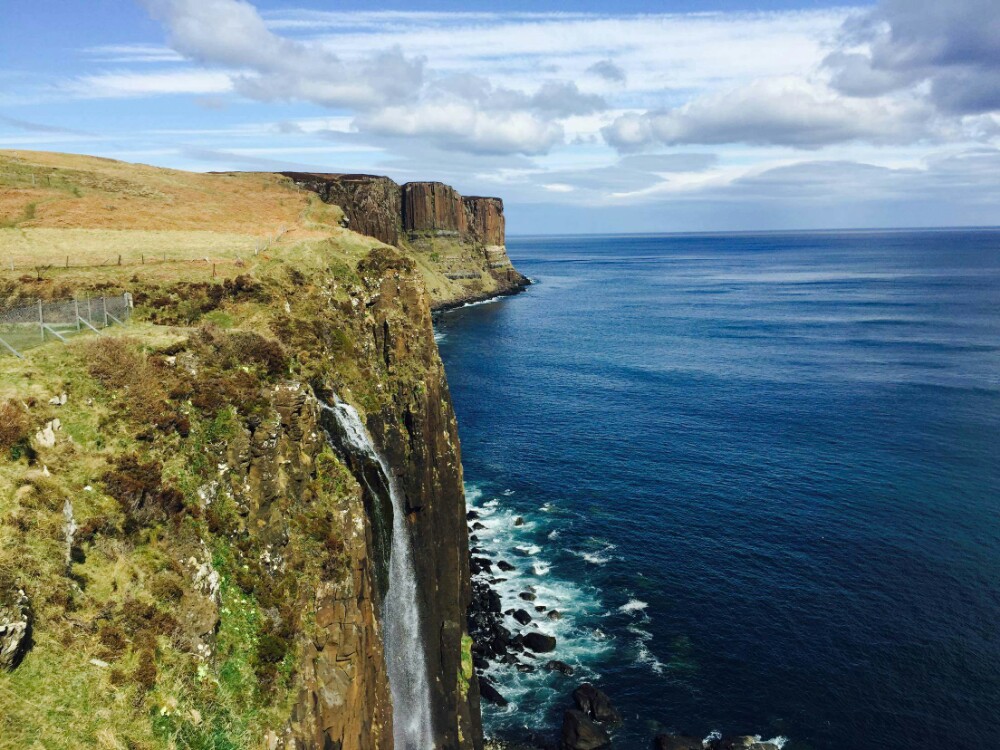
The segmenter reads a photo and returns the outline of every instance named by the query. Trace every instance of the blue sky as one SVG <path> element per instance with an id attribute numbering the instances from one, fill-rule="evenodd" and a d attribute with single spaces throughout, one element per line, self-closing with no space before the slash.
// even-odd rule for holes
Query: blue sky
<path id="1" fill-rule="evenodd" d="M 1000 224 L 1000 18 L 993 0 L 892 0 L 850 5 L 804 0 L 638 2 L 563 2 L 278 2 L 274 0 L 45 0 L 8 6 L 0 32 L 0 148 L 66 151 L 194 170 L 314 169 L 388 174 L 400 181 L 439 179 L 469 194 L 494 194 L 505 198 L 512 232 L 623 231 L 681 231 Z"/>

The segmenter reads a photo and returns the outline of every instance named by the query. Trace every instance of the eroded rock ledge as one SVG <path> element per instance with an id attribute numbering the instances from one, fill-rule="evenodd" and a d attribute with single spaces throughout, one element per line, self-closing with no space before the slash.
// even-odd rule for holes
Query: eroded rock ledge
<path id="1" fill-rule="evenodd" d="M 531 282 L 516 270 L 506 252 L 504 207 L 501 199 L 493 197 L 463 196 L 451 186 L 438 182 L 413 182 L 400 185 L 387 177 L 356 174 L 284 172 L 299 187 L 317 193 L 324 202 L 337 205 L 343 210 L 348 228 L 413 253 L 424 273 L 434 309 L 443 309 L 521 290 Z"/>

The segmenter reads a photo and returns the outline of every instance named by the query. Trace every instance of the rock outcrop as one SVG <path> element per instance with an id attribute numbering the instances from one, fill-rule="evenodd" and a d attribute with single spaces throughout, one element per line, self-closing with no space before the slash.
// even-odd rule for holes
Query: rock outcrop
<path id="1" fill-rule="evenodd" d="M 469 227 L 463 197 L 453 188 L 440 182 L 414 182 L 402 185 L 402 221 L 404 230 L 412 239 L 424 235 L 468 237 Z"/>
<path id="2" fill-rule="evenodd" d="M 5 606 L 0 606 L 0 670 L 12 670 L 16 668 L 24 657 L 31 645 L 32 612 L 27 597 L 23 591 L 10 592 L 10 603 Z"/>
<path id="3" fill-rule="evenodd" d="M 505 247 L 505 223 L 503 202 L 500 198 L 474 196 L 463 199 L 467 222 L 470 232 L 476 239 L 480 243 L 487 247 Z"/>
<path id="4" fill-rule="evenodd" d="M 514 268 L 506 252 L 504 209 L 502 199 L 490 197 L 463 197 L 452 187 L 439 182 L 411 182 L 400 186 L 388 178 L 365 175 L 285 172 L 284 176 L 302 188 L 316 193 L 325 202 L 338 205 L 344 212 L 348 228 L 413 253 L 426 278 L 433 308 L 442 309 L 521 290 L 530 282 Z"/>
<path id="5" fill-rule="evenodd" d="M 584 712 L 577 710 L 567 710 L 564 715 L 563 723 L 560 733 L 560 750 L 597 750 L 610 746 L 610 739 L 606 731 L 587 716 Z"/>
<path id="6" fill-rule="evenodd" d="M 288 172 L 283 174 L 291 179 L 299 186 L 317 193 L 324 202 L 339 206 L 344 212 L 349 228 L 359 233 L 373 237 L 387 244 L 398 245 L 400 241 L 401 221 L 401 192 L 398 184 L 386 177 L 362 174 L 317 174 Z"/>

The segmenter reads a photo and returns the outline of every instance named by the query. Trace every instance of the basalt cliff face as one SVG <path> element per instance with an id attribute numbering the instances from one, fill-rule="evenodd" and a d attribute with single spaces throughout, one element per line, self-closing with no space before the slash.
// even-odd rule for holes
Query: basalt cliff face
<path id="1" fill-rule="evenodd" d="M 350 228 L 412 253 L 424 272 L 435 308 L 444 308 L 521 290 L 530 282 L 514 268 L 506 251 L 503 200 L 490 197 L 463 197 L 453 188 L 440 182 L 411 182 L 400 186 L 384 176 L 296 173 L 283 173 L 297 185 L 318 194 L 324 202 L 340 206 Z"/>
<path id="2" fill-rule="evenodd" d="M 383 482 L 357 462 L 330 422 L 330 405 L 338 398 L 354 407 L 402 492 L 405 534 L 410 539 L 431 716 L 432 750 L 480 750 L 483 742 L 467 618 L 471 598 L 467 525 L 457 424 L 434 338 L 431 312 L 454 288 L 427 290 L 442 281 L 417 246 L 427 237 L 459 242 L 487 271 L 486 242 L 503 240 L 502 203 L 464 198 L 445 186 L 423 183 L 400 188 L 386 179 L 320 179 L 312 188 L 381 238 L 346 232 L 285 180 L 239 175 L 191 176 L 200 196 L 231 189 L 235 207 L 247 190 L 267 190 L 290 217 L 309 216 L 309 225 L 289 228 L 264 251 L 212 266 L 186 261 L 95 266 L 0 276 L 0 292 L 9 301 L 131 292 L 136 306 L 129 328 L 47 344 L 0 363 L 0 674 L 0 734 L 11 747 L 30 747 L 41 737 L 50 748 L 264 748 L 268 750 L 388 750 L 399 745 L 386 645 L 387 531 L 394 523 Z M 72 180 L 86 167 L 98 175 L 80 191 L 117 189 L 102 169 L 128 176 L 129 202 L 144 200 L 136 189 L 160 177 L 96 159 L 69 173 L 50 166 L 55 179 Z M 173 171 L 154 184 L 163 193 L 189 178 Z M 112 192 L 92 197 L 98 208 L 118 198 Z M 205 204 L 197 211 L 220 216 L 227 209 Z"/>

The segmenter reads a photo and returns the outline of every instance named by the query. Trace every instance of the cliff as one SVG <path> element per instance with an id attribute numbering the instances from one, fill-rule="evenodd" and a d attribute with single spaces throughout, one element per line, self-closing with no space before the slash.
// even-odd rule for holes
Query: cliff
<path id="1" fill-rule="evenodd" d="M 387 178 L 361 175 L 290 173 L 282 173 L 301 188 L 314 192 L 325 202 L 339 206 L 347 218 L 347 226 L 398 247 L 415 259 L 427 282 L 434 307 L 439 309 L 519 291 L 530 282 L 514 268 L 506 252 L 503 202 L 498 198 L 461 196 L 454 188 L 439 182 L 414 182 L 398 185 Z"/>
<path id="2" fill-rule="evenodd" d="M 434 741 L 439 750 L 482 748 L 478 687 L 473 675 L 466 617 L 471 597 L 459 434 L 432 329 L 428 270 L 405 239 L 397 249 L 340 227 L 338 211 L 272 175 L 195 175 L 82 158 L 21 154 L 4 165 L 35 175 L 0 192 L 7 228 L 0 235 L 16 270 L 0 272 L 0 298 L 11 301 L 131 292 L 136 304 L 133 323 L 103 335 L 85 334 L 32 349 L 23 360 L 0 358 L 0 734 L 6 747 L 107 747 L 384 749 L 393 747 L 394 707 L 386 660 L 386 532 L 395 517 L 381 487 L 331 428 L 327 406 L 337 397 L 353 405 L 402 490 L 405 532 L 412 545 Z M 404 200 L 386 181 L 359 181 L 337 187 L 377 207 Z M 254 228 L 244 205 L 257 200 L 273 223 Z M 107 264 L 108 242 L 141 249 Z M 433 203 L 426 221 L 458 220 Z M 114 229 L 118 207 L 129 208 L 128 229 Z M 372 232 L 388 228 L 386 214 L 369 217 Z M 72 262 L 55 263 L 73 246 Z"/>

